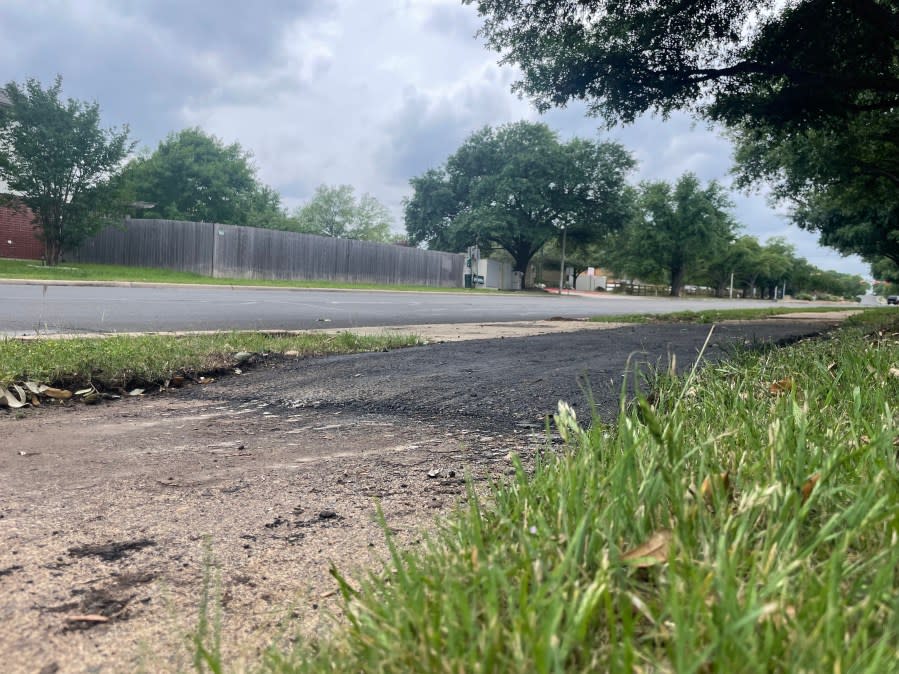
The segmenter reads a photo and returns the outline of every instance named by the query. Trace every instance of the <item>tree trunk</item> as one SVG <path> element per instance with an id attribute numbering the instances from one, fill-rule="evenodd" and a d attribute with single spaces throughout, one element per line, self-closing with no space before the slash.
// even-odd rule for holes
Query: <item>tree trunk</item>
<path id="1" fill-rule="evenodd" d="M 671 287 L 670 296 L 675 297 L 680 297 L 683 289 L 685 273 L 685 270 L 683 266 L 673 266 L 671 269 Z"/>

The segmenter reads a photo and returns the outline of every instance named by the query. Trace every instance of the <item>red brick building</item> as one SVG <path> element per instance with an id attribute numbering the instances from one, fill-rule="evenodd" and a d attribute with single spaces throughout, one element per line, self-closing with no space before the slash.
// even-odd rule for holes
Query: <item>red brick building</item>
<path id="1" fill-rule="evenodd" d="M 33 215 L 29 208 L 12 208 L 0 205 L 0 258 L 35 259 L 41 259 L 43 254 L 43 245 L 35 234 L 35 229 L 32 223 Z M 10 106 L 10 101 L 4 92 L 0 89 L 0 107 Z M 0 181 L 0 192 L 6 189 L 6 185 Z"/>
<path id="2" fill-rule="evenodd" d="M 43 254 L 43 243 L 36 237 L 32 211 L 24 207 L 17 209 L 0 205 L 0 258 L 31 259 L 41 259 Z"/>

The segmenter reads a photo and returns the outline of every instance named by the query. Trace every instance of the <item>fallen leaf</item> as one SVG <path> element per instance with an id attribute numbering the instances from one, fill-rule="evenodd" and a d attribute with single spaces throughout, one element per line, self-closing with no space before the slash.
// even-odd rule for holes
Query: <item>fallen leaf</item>
<path id="1" fill-rule="evenodd" d="M 793 390 L 794 386 L 793 379 L 788 377 L 772 383 L 769 388 L 769 392 L 773 395 L 788 393 Z"/>
<path id="2" fill-rule="evenodd" d="M 17 409 L 25 406 L 25 404 L 18 400 L 15 395 L 14 395 L 5 389 L 0 389 L 0 407 L 8 407 L 13 409 Z"/>
<path id="3" fill-rule="evenodd" d="M 673 538 L 673 534 L 671 530 L 665 529 L 660 529 L 652 534 L 646 542 L 634 549 L 624 553 L 621 557 L 622 561 L 631 562 L 638 568 L 645 568 L 667 562 L 669 549 Z"/>
<path id="4" fill-rule="evenodd" d="M 135 388 L 128 393 L 129 396 L 138 396 L 143 395 L 144 391 L 144 389 L 140 388 Z"/>
<path id="5" fill-rule="evenodd" d="M 185 377 L 180 375 L 176 375 L 171 378 L 170 383 L 172 387 L 178 388 L 182 387 L 185 381 Z"/>
<path id="6" fill-rule="evenodd" d="M 295 357 L 299 356 L 299 351 L 293 350 L 289 350 L 282 353 L 286 357 Z"/>
<path id="7" fill-rule="evenodd" d="M 713 503 L 714 490 L 722 489 L 729 499 L 732 495 L 732 491 L 730 483 L 728 471 L 724 471 L 716 475 L 709 475 L 703 481 L 700 488 L 700 493 L 707 504 Z"/>
<path id="8" fill-rule="evenodd" d="M 62 400 L 66 400 L 71 398 L 73 394 L 69 390 L 46 387 L 42 393 L 46 396 L 55 399 Z"/>
<path id="9" fill-rule="evenodd" d="M 27 396 L 23 388 L 13 383 L 12 388 L 21 403 L 25 404 L 28 402 Z"/>
<path id="10" fill-rule="evenodd" d="M 802 501 L 803 505 L 809 498 L 816 485 L 820 479 L 820 473 L 815 473 L 808 478 L 801 488 Z"/>
<path id="11" fill-rule="evenodd" d="M 46 386 L 42 385 L 32 381 L 27 381 L 23 384 L 29 391 L 35 394 L 38 394 L 42 392 L 42 390 L 46 389 Z"/>
<path id="12" fill-rule="evenodd" d="M 75 392 L 75 395 L 80 396 L 85 396 L 89 394 L 94 392 L 96 390 L 92 387 L 89 388 L 81 389 Z"/>

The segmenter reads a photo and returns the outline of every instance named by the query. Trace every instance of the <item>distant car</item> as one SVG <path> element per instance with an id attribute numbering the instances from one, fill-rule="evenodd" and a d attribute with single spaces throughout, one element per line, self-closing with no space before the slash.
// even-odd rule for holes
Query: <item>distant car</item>
<path id="1" fill-rule="evenodd" d="M 887 297 L 887 304 L 890 305 L 899 305 L 899 295 L 891 295 Z"/>

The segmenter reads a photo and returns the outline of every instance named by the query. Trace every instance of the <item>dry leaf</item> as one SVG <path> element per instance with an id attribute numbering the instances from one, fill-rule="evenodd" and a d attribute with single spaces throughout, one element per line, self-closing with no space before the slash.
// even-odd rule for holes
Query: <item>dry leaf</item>
<path id="1" fill-rule="evenodd" d="M 135 388 L 128 393 L 129 396 L 138 396 L 143 395 L 144 391 L 144 389 L 140 388 Z"/>
<path id="2" fill-rule="evenodd" d="M 28 402 L 26 393 L 23 388 L 15 384 L 12 385 L 13 392 L 15 392 L 20 402 L 24 404 Z"/>
<path id="3" fill-rule="evenodd" d="M 792 378 L 787 377 L 772 383 L 769 388 L 769 392 L 773 395 L 788 393 L 793 390 L 794 384 Z"/>
<path id="4" fill-rule="evenodd" d="M 75 395 L 80 396 L 85 396 L 95 391 L 96 390 L 92 387 L 89 388 L 81 389 L 75 392 Z"/>
<path id="5" fill-rule="evenodd" d="M 25 404 L 18 400 L 15 395 L 3 388 L 0 388 L 0 407 L 8 407 L 13 409 L 17 409 L 25 406 Z"/>
<path id="6" fill-rule="evenodd" d="M 54 399 L 61 400 L 65 400 L 70 399 L 73 395 L 71 391 L 63 389 L 58 389 L 49 387 L 44 389 L 42 393 L 46 396 Z"/>
<path id="7" fill-rule="evenodd" d="M 646 542 L 636 548 L 625 553 L 621 557 L 622 561 L 631 562 L 638 568 L 645 568 L 667 562 L 668 558 L 668 553 L 673 537 L 672 531 L 667 529 L 660 529 L 652 534 Z"/>
<path id="8" fill-rule="evenodd" d="M 24 405 L 17 400 L 15 396 L 4 388 L 0 388 L 0 407 L 11 407 L 14 409 L 20 407 L 24 407 Z"/>
<path id="9" fill-rule="evenodd" d="M 729 471 L 724 471 L 716 475 L 709 475 L 703 481 L 700 488 L 700 493 L 707 504 L 711 504 L 713 500 L 713 495 L 715 490 L 723 488 L 724 492 L 729 499 L 732 495 L 732 491 L 729 478 Z"/>
<path id="10" fill-rule="evenodd" d="M 46 389 L 46 386 L 37 383 L 32 381 L 25 381 L 24 385 L 31 393 L 38 394 L 42 392 L 42 390 Z"/>
<path id="11" fill-rule="evenodd" d="M 801 488 L 802 501 L 803 505 L 809 498 L 816 485 L 820 479 L 820 473 L 815 473 L 808 478 Z"/>

